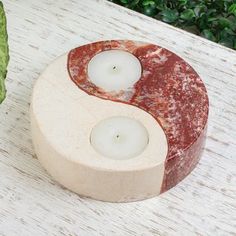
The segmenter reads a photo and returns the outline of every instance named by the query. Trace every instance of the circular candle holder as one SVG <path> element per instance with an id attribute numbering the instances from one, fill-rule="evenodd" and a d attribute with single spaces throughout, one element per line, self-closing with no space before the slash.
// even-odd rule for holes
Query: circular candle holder
<path id="1" fill-rule="evenodd" d="M 204 145 L 207 126 L 209 103 L 206 89 L 201 79 L 191 66 L 181 58 L 172 52 L 154 44 L 125 40 L 113 40 L 92 43 L 73 49 L 69 53 L 58 58 L 46 68 L 37 81 L 34 87 L 31 105 L 31 122 L 33 142 L 38 159 L 51 176 L 61 184 L 71 190 L 81 195 L 104 201 L 117 202 L 137 201 L 159 195 L 176 185 L 192 171 L 198 162 Z M 97 152 L 91 143 L 91 132 L 99 123 L 112 117 L 124 117 L 135 120 L 143 126 L 147 132 L 147 137 L 143 139 L 139 129 L 134 126 L 125 124 L 125 130 L 122 122 L 112 122 L 108 128 L 100 128 L 98 138 L 95 137 L 96 145 L 103 145 L 102 151 Z M 137 58 L 131 63 L 125 56 L 121 63 L 116 55 L 96 61 L 94 69 L 88 68 L 90 61 L 98 55 L 105 51 L 122 52 L 128 53 Z M 126 143 L 120 143 L 115 138 L 112 142 L 110 131 L 117 127 L 128 137 Z M 135 153 L 136 143 L 140 150 L 130 159 L 125 150 Z M 102 68 L 108 68 L 107 72 L 101 71 L 101 77 L 97 78 L 95 74 L 99 74 L 99 61 Z M 106 152 L 110 152 L 117 158 L 111 158 L 107 155 L 103 155 L 104 147 Z M 141 64 L 139 71 L 131 71 L 137 68 L 135 64 Z M 119 158 L 119 150 L 116 145 L 120 145 L 121 151 L 122 158 Z M 116 78 L 114 84 L 108 80 Z M 127 78 L 120 83 L 119 79 Z M 145 148 L 138 146 L 143 144 Z"/>

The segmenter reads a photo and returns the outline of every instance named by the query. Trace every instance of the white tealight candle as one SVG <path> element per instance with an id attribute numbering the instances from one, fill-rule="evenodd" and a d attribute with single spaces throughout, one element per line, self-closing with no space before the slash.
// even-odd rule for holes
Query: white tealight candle
<path id="1" fill-rule="evenodd" d="M 107 119 L 101 121 L 92 129 L 91 136 L 91 143 L 94 149 L 99 153 L 104 156 L 114 159 L 127 159 L 132 158 L 142 153 L 146 147 L 148 143 L 149 139 L 148 133 L 145 127 L 138 121 L 134 119 L 127 117 L 119 116 L 111 117 Z"/>
<path id="2" fill-rule="evenodd" d="M 125 90 L 131 87 L 139 80 L 141 76 L 142 68 L 139 60 L 132 54 L 128 52 L 120 50 L 107 50 L 109 51 L 104 51 L 94 56 L 90 61 L 88 65 L 88 76 L 91 82 L 92 82 L 97 86 L 102 88 L 108 91 L 116 91 Z"/>

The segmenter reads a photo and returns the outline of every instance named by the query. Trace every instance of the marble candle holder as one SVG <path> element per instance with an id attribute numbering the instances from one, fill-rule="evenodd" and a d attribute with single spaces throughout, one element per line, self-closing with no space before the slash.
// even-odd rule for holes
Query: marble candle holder
<path id="1" fill-rule="evenodd" d="M 39 160 L 52 177 L 65 187 L 81 195 L 104 201 L 117 202 L 125 202 L 141 200 L 152 197 L 164 192 L 173 187 L 188 175 L 194 168 L 198 162 L 205 143 L 209 104 L 206 88 L 196 71 L 184 60 L 169 50 L 153 44 L 126 40 L 112 40 L 92 43 L 73 49 L 67 54 L 62 56 L 49 65 L 36 82 L 33 92 L 31 106 L 31 116 L 32 136 L 35 150 Z M 120 115 L 134 118 L 143 124 L 149 133 L 149 142 L 147 147 L 141 154 L 136 157 L 125 160 L 113 160 L 98 153 L 91 147 L 90 134 L 93 127 L 100 121 L 107 118 Z M 91 82 L 88 76 L 88 64 L 93 57 L 99 53 L 108 50 L 123 50 L 132 54 L 140 61 L 142 68 L 141 78 L 133 86 L 125 90 L 115 91 L 107 91 Z"/>

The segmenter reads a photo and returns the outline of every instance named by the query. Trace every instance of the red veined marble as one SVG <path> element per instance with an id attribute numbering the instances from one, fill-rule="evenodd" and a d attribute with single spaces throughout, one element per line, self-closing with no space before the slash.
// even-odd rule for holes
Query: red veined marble
<path id="1" fill-rule="evenodd" d="M 162 186 L 162 193 L 174 186 L 190 173 L 199 161 L 201 152 L 205 142 L 205 137 L 207 126 L 209 103 L 206 89 L 201 79 L 194 69 L 186 62 L 181 58 L 169 50 L 153 44 L 126 40 L 112 40 L 110 41 L 104 41 L 88 44 L 71 50 L 68 55 L 68 70 L 70 77 L 78 87 L 90 95 L 104 99 L 133 105 L 140 108 L 151 114 L 162 127 L 166 135 L 168 143 L 168 153 L 165 164 L 165 171 Z M 117 92 L 108 92 L 90 82 L 87 73 L 87 66 L 92 57 L 103 51 L 113 49 L 124 50 L 131 53 L 139 59 L 142 66 L 142 76 L 133 87 L 128 89 Z"/>

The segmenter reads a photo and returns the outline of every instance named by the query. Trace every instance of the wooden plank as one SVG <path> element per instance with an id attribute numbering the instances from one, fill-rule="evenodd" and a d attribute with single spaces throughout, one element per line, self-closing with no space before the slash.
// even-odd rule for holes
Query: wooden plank
<path id="1" fill-rule="evenodd" d="M 48 0 L 35 1 L 25 0 L 5 0 L 4 4 L 7 12 L 11 61 L 9 65 L 7 81 L 8 96 L 0 109 L 0 235 L 97 235 L 205 235 L 236 235 L 236 142 L 236 55 L 235 51 L 226 48 L 150 18 L 102 0 L 77 0 L 62 0 L 58 1 Z M 74 47 L 93 41 L 118 38 L 142 40 L 158 44 L 175 52 L 191 64 L 201 76 L 207 87 L 210 100 L 210 111 L 208 135 L 206 147 L 200 163 L 191 175 L 170 191 L 158 197 L 140 202 L 124 204 L 113 204 L 82 198 L 57 185 L 42 168 L 35 157 L 31 142 L 29 119 L 29 106 L 33 83 L 47 64 L 61 54 Z"/>

